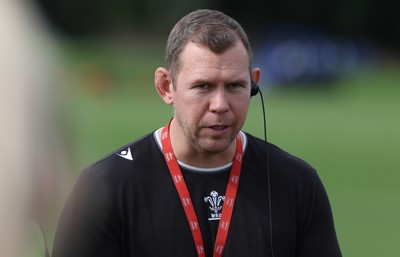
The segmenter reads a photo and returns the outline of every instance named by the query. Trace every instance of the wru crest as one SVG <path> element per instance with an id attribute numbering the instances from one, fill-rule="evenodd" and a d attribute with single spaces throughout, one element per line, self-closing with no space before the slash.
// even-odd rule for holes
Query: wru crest
<path id="1" fill-rule="evenodd" d="M 210 216 L 209 220 L 219 220 L 221 217 L 221 212 L 223 204 L 221 202 L 225 200 L 225 196 L 219 196 L 218 192 L 214 191 L 212 191 L 209 196 L 204 197 L 204 201 L 209 203 L 210 204 L 209 208 L 212 212 Z"/>

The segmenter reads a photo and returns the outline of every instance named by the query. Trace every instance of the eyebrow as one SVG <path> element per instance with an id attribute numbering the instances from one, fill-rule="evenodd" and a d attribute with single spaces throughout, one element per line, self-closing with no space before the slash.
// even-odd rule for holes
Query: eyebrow
<path id="1" fill-rule="evenodd" d="M 205 80 L 201 79 L 197 79 L 190 83 L 191 85 L 206 84 L 213 84 L 212 82 Z"/>
<path id="2" fill-rule="evenodd" d="M 215 85 L 215 82 L 202 79 L 197 79 L 190 83 L 191 85 L 206 84 Z M 238 80 L 234 80 L 227 82 L 229 83 L 224 83 L 225 85 L 234 84 L 246 84 L 247 82 L 247 80 L 237 79 Z"/>

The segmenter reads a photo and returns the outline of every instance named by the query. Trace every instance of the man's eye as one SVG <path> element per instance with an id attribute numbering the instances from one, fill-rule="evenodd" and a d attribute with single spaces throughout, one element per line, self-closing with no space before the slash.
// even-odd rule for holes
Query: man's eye
<path id="1" fill-rule="evenodd" d="M 206 84 L 201 84 L 197 86 L 199 89 L 206 89 L 210 88 L 210 85 L 205 83 Z"/>
<path id="2" fill-rule="evenodd" d="M 241 85 L 237 83 L 232 83 L 228 85 L 228 88 L 235 89 L 241 87 Z"/>

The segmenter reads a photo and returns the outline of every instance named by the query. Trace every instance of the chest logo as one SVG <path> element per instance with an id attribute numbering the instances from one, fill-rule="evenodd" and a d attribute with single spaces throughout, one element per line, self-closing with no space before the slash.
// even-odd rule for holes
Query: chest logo
<path id="1" fill-rule="evenodd" d="M 210 216 L 208 220 L 220 220 L 221 216 L 221 212 L 223 204 L 224 199 L 225 201 L 225 196 L 219 196 L 218 192 L 214 191 L 212 191 L 209 196 L 204 197 L 204 201 L 209 204 L 209 208 L 211 211 Z"/>

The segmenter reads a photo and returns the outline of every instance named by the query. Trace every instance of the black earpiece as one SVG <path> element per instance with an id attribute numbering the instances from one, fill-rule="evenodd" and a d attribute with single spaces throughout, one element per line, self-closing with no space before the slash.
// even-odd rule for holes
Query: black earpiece
<path id="1" fill-rule="evenodd" d="M 257 94 L 259 91 L 259 87 L 256 83 L 252 82 L 251 85 L 251 97 L 257 95 Z"/>
<path id="2" fill-rule="evenodd" d="M 273 235 L 272 226 L 273 223 L 272 218 L 272 207 L 271 186 L 270 171 L 269 156 L 269 152 L 267 138 L 267 128 L 266 113 L 265 109 L 263 96 L 262 92 L 259 87 L 256 83 L 252 81 L 251 84 L 251 97 L 256 95 L 260 92 L 260 96 L 262 105 L 262 109 L 264 124 L 264 139 L 266 151 L 266 155 L 265 162 L 266 160 L 267 180 L 268 178 L 267 185 L 268 197 L 269 221 L 270 243 L 271 252 L 271 256 L 273 257 L 275 256 L 274 251 Z"/>

